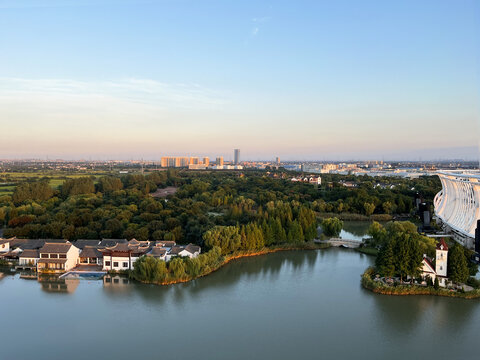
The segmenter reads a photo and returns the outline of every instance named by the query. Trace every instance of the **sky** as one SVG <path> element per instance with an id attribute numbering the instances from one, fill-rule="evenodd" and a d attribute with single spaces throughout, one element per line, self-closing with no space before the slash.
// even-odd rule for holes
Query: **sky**
<path id="1" fill-rule="evenodd" d="M 292 1 L 172 0 L 0 0 L 0 158 L 127 159 L 155 160 L 168 155 L 206 156 L 232 158 L 234 148 L 240 148 L 242 159 L 325 160 L 381 160 L 478 159 L 480 140 L 480 0 L 389 1 L 381 0 Z"/>

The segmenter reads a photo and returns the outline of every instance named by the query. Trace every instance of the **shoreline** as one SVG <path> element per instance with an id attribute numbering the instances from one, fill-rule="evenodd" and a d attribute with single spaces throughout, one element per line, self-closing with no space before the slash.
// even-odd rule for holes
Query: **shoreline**
<path id="1" fill-rule="evenodd" d="M 451 291 L 444 288 L 436 289 L 432 287 L 426 287 L 414 285 L 399 285 L 395 287 L 387 286 L 371 279 L 370 275 L 368 273 L 369 268 L 368 267 L 362 275 L 361 284 L 363 288 L 377 294 L 396 296 L 406 296 L 425 295 L 458 298 L 469 300 L 480 298 L 480 289 L 475 289 L 471 291 L 467 292 Z"/>
<path id="2" fill-rule="evenodd" d="M 265 248 L 259 251 L 233 254 L 225 257 L 221 263 L 217 267 L 213 268 L 209 271 L 204 274 L 191 278 L 182 279 L 157 282 L 144 281 L 136 279 L 132 277 L 135 281 L 146 284 L 152 284 L 162 286 L 184 283 L 204 277 L 211 274 L 224 266 L 228 264 L 232 261 L 237 260 L 243 258 L 265 255 L 282 251 L 314 250 L 328 249 L 332 246 L 328 244 L 317 244 L 312 242 L 310 243 L 306 243 L 302 245 L 294 244 L 285 246 L 281 246 L 269 248 Z"/>

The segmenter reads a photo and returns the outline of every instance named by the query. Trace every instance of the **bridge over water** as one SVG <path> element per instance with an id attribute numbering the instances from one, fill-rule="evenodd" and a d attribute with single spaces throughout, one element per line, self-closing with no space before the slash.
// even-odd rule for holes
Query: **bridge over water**
<path id="1" fill-rule="evenodd" d="M 334 247 L 358 248 L 362 242 L 357 240 L 346 239 L 336 238 L 330 238 L 332 239 L 324 240 L 314 240 L 314 242 L 318 243 L 322 243 L 329 244 Z"/>

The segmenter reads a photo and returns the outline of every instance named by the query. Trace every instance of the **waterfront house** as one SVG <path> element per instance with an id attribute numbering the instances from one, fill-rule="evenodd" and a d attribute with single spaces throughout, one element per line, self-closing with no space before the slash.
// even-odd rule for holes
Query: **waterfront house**
<path id="1" fill-rule="evenodd" d="M 437 278 L 440 286 L 446 287 L 448 282 L 447 272 L 448 256 L 448 246 L 443 238 L 437 243 L 436 249 L 435 264 L 425 255 L 424 255 L 421 266 L 421 276 L 425 279 L 429 276 L 433 282 Z"/>
<path id="2" fill-rule="evenodd" d="M 182 250 L 184 250 L 185 249 L 181 246 L 176 245 L 167 250 L 166 261 L 170 261 L 172 257 L 181 256 L 180 254 Z"/>
<path id="3" fill-rule="evenodd" d="M 200 253 L 201 249 L 199 246 L 192 244 L 188 244 L 187 246 L 183 246 L 177 245 L 174 246 L 168 250 L 165 258 L 166 262 L 172 260 L 170 259 L 177 256 L 184 257 L 194 258 L 198 256 Z"/>
<path id="4" fill-rule="evenodd" d="M 98 250 L 103 254 L 103 270 L 113 270 L 117 271 L 122 270 L 130 270 L 134 268 L 134 263 L 140 256 L 145 255 L 149 248 L 147 247 L 133 246 L 129 246 L 128 243 L 118 243 L 114 246 Z"/>
<path id="5" fill-rule="evenodd" d="M 180 256 L 186 256 L 190 258 L 194 258 L 198 256 L 199 255 L 201 250 L 200 246 L 198 246 L 193 244 L 189 244 L 182 249 L 178 254 Z"/>
<path id="6" fill-rule="evenodd" d="M 37 271 L 42 272 L 63 272 L 68 271 L 74 267 L 75 267 L 78 261 L 80 250 L 67 241 L 63 243 L 57 242 L 45 242 L 44 246 L 39 251 L 39 259 L 37 265 Z"/>
<path id="7" fill-rule="evenodd" d="M 36 249 L 25 249 L 19 256 L 19 265 L 25 267 L 36 267 L 39 259 L 39 251 Z"/>
<path id="8" fill-rule="evenodd" d="M 103 265 L 103 255 L 98 249 L 96 246 L 92 246 L 88 245 L 82 249 L 79 255 L 79 259 L 78 264 L 83 265 Z"/>

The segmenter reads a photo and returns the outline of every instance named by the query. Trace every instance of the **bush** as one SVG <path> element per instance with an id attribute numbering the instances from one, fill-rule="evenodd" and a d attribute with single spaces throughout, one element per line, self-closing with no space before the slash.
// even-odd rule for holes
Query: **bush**
<path id="1" fill-rule="evenodd" d="M 339 219 L 335 217 L 333 218 L 328 218 L 323 220 L 321 224 L 323 230 L 326 236 L 334 237 L 338 237 L 343 227 L 343 221 L 339 220 Z"/>
<path id="2" fill-rule="evenodd" d="M 480 287 L 480 280 L 477 279 L 473 277 L 469 277 L 466 282 L 466 284 L 476 289 L 479 289 Z"/>

